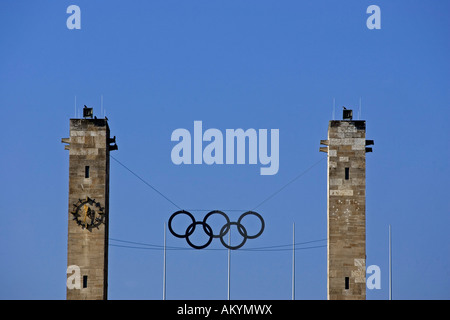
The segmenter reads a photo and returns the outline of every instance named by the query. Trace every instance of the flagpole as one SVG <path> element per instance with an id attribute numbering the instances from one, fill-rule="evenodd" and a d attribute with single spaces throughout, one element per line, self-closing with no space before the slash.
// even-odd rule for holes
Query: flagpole
<path id="1" fill-rule="evenodd" d="M 164 255 L 163 266 L 163 300 L 166 300 L 166 225 L 164 222 L 164 252 L 163 257 Z"/>
<path id="2" fill-rule="evenodd" d="M 389 225 L 389 300 L 392 300 L 392 238 L 391 229 L 391 225 Z"/>
<path id="3" fill-rule="evenodd" d="M 293 223 L 293 234 L 292 257 L 292 300 L 295 300 L 295 223 Z"/>
<path id="4" fill-rule="evenodd" d="M 227 299 L 230 300 L 230 273 L 231 255 L 231 251 L 228 247 L 228 284 L 227 295 Z M 231 239 L 230 241 L 231 235 L 231 228 L 229 228 L 228 246 L 230 247 Z"/>

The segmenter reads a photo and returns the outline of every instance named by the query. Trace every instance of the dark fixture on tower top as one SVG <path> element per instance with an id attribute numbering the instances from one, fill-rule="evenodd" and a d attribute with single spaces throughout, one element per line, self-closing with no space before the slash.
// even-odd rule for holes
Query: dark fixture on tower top
<path id="1" fill-rule="evenodd" d="M 343 108 L 343 120 L 352 120 L 353 113 L 352 110 L 348 109 L 347 110 L 344 106 Z"/>
<path id="2" fill-rule="evenodd" d="M 91 118 L 92 120 L 93 116 L 93 108 L 89 108 L 85 105 L 84 104 L 83 113 L 83 118 Z"/>

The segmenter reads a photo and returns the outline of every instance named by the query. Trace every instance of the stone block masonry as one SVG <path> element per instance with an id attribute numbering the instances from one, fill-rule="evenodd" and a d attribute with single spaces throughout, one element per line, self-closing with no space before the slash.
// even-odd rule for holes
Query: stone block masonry
<path id="1" fill-rule="evenodd" d="M 63 143 L 69 143 L 64 148 L 69 150 L 69 181 L 68 214 L 68 237 L 67 266 L 75 265 L 80 268 L 81 288 L 67 288 L 67 300 L 107 300 L 108 270 L 108 233 L 109 211 L 109 151 L 115 149 L 110 146 L 111 140 L 109 127 L 106 119 L 88 119 L 70 119 L 70 138 L 61 139 Z M 81 216 L 79 220 L 84 223 L 89 215 L 85 212 L 91 213 L 90 209 L 99 212 L 100 206 L 103 210 L 104 221 L 96 227 L 84 226 L 77 222 L 73 213 L 80 204 L 88 198 L 95 200 L 99 207 L 86 205 L 81 204 Z"/>
<path id="2" fill-rule="evenodd" d="M 319 151 L 328 152 L 327 201 L 327 229 L 328 239 L 327 262 L 327 298 L 331 300 L 364 300 L 366 296 L 366 273 L 365 269 L 366 253 L 365 185 L 366 181 L 365 176 L 366 164 L 365 166 L 366 147 L 367 143 L 365 135 L 365 121 L 341 120 L 329 122 L 328 133 L 328 140 L 322 140 L 321 144 L 328 147 L 321 147 Z"/>

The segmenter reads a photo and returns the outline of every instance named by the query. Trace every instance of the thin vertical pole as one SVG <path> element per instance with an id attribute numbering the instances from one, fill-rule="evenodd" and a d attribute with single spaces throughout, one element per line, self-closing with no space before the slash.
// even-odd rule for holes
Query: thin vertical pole
<path id="1" fill-rule="evenodd" d="M 391 225 L 389 225 L 389 300 L 392 300 L 392 238 L 391 229 Z"/>
<path id="2" fill-rule="evenodd" d="M 230 300 L 230 273 L 231 255 L 231 251 L 228 247 L 228 282 L 227 295 L 227 299 Z M 232 245 L 231 244 L 231 228 L 229 229 L 228 246 Z"/>
<path id="3" fill-rule="evenodd" d="M 295 300 L 295 223 L 293 223 L 293 242 L 292 249 L 293 247 L 292 256 L 292 300 Z"/>
<path id="4" fill-rule="evenodd" d="M 75 112 L 75 118 L 77 118 L 77 113 L 76 102 L 77 104 L 76 99 L 76 94 L 75 96 L 74 102 Z"/>
<path id="5" fill-rule="evenodd" d="M 164 223 L 164 250 L 163 269 L 163 300 L 166 300 L 166 224 Z"/>
<path id="6" fill-rule="evenodd" d="M 335 120 L 335 98 L 333 98 L 333 108 L 332 115 L 332 119 Z"/>
<path id="7" fill-rule="evenodd" d="M 358 120 L 362 119 L 361 118 L 361 110 L 362 100 L 361 102 L 362 98 L 360 97 L 359 101 L 359 105 Z"/>

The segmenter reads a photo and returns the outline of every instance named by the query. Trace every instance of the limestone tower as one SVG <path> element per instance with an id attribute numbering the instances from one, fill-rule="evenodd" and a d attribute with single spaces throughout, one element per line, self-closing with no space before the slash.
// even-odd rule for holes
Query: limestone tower
<path id="1" fill-rule="evenodd" d="M 343 109 L 343 120 L 329 121 L 328 132 L 328 140 L 321 140 L 321 144 L 327 147 L 320 147 L 320 151 L 328 153 L 327 204 L 327 296 L 328 300 L 340 300 L 347 299 L 362 300 L 366 299 L 366 220 L 365 216 L 366 180 L 365 174 L 366 164 L 365 158 L 367 153 L 373 149 L 365 146 L 374 144 L 372 140 L 366 140 L 366 123 L 362 120 L 352 120 L 352 110 Z"/>
<path id="2" fill-rule="evenodd" d="M 68 269 L 67 300 L 107 300 L 108 268 L 108 232 L 109 210 L 109 188 L 110 162 L 109 152 L 118 148 L 115 142 L 115 137 L 111 139 L 107 118 L 103 119 L 93 118 L 93 109 L 85 107 L 83 111 L 83 119 L 70 119 L 70 138 L 63 138 L 61 142 L 69 144 L 64 147 L 69 151 L 69 185 L 68 208 L 68 242 L 67 261 Z"/>

